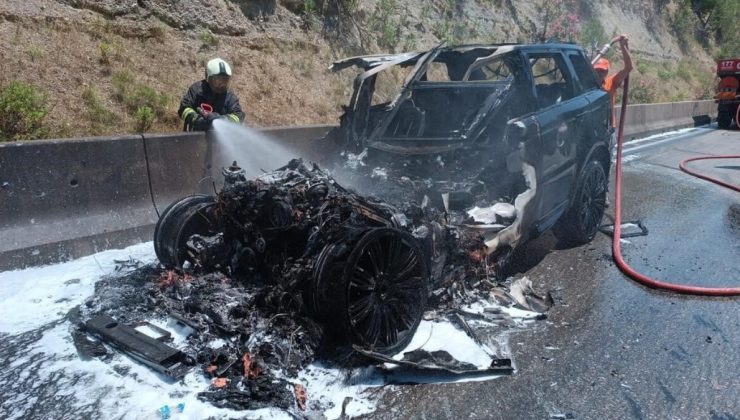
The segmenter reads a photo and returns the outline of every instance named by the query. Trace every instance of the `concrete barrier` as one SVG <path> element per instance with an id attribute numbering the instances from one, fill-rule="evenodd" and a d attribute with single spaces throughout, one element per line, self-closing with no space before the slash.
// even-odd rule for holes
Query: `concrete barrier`
<path id="1" fill-rule="evenodd" d="M 212 193 L 210 148 L 205 133 L 151 134 L 144 134 L 144 144 L 151 188 L 152 201 L 158 214 L 162 212 L 167 206 L 175 200 L 194 193 Z"/>
<path id="2" fill-rule="evenodd" d="M 199 193 L 212 194 L 222 186 L 221 168 L 234 156 L 221 156 L 213 138 L 203 133 L 178 133 L 174 134 L 145 134 L 144 138 L 153 202 L 158 213 L 162 211 L 175 200 L 191 194 Z M 270 141 L 295 151 L 305 159 L 317 161 L 321 158 L 317 145 L 330 129 L 334 127 L 329 125 L 316 125 L 312 126 L 266 128 L 261 131 L 270 137 Z"/>
<path id="3" fill-rule="evenodd" d="M 294 127 L 279 127 L 267 128 L 262 131 L 267 135 L 274 139 L 284 146 L 295 151 L 299 152 L 301 156 L 308 160 L 320 162 L 323 158 L 322 153 L 323 148 L 319 146 L 322 140 L 330 130 L 336 127 L 335 125 L 312 125 L 314 126 Z"/>
<path id="4" fill-rule="evenodd" d="M 0 271 L 76 258 L 102 250 L 150 240 L 160 212 L 174 200 L 196 192 L 213 193 L 213 183 L 220 184 L 220 171 L 213 158 L 213 141 L 202 133 L 172 133 L 103 138 L 92 138 L 0 143 Z M 627 108 L 626 133 L 629 137 L 693 125 L 693 117 L 700 115 L 716 115 L 716 105 L 711 101 L 632 105 Z M 321 140 L 335 125 L 266 128 L 262 130 L 276 142 L 298 152 L 307 159 L 321 162 L 326 150 Z"/>
<path id="5" fill-rule="evenodd" d="M 50 262 L 77 257 L 113 247 L 128 245 L 146 239 L 148 227 L 157 220 L 152 208 L 143 142 L 140 135 L 111 138 L 94 138 L 5 143 L 0 143 L 0 264 L 0 270 Z"/>
<path id="6" fill-rule="evenodd" d="M 695 101 L 665 103 L 628 105 L 626 114 L 625 127 L 625 139 L 627 140 L 641 136 L 693 126 L 695 121 L 694 117 L 707 116 L 714 118 L 717 114 L 717 105 L 711 100 Z M 621 110 L 617 109 L 618 117 Z"/>
<path id="7" fill-rule="evenodd" d="M 0 271 L 67 260 L 105 250 L 150 240 L 159 214 L 173 201 L 192 193 L 214 193 L 214 184 L 220 189 L 220 166 L 216 167 L 213 157 L 213 141 L 203 133 L 176 133 L 172 134 L 152 134 L 106 138 L 90 138 L 0 143 Z M 313 146 L 334 126 L 321 126 L 269 128 L 262 130 L 276 142 L 299 152 L 309 160 L 320 157 Z"/>

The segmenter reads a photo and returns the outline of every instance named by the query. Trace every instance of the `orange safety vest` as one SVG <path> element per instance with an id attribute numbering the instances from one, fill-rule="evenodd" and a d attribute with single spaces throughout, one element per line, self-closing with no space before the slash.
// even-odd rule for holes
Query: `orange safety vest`
<path id="1" fill-rule="evenodd" d="M 619 86 L 615 83 L 616 79 L 617 74 L 607 76 L 604 80 L 602 85 L 603 89 L 607 92 L 610 98 L 612 113 L 612 127 L 616 129 L 616 112 L 615 108 L 616 92 Z"/>

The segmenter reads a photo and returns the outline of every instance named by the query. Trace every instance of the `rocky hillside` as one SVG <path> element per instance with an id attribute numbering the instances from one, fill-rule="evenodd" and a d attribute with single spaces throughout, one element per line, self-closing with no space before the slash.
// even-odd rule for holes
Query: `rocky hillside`
<path id="1" fill-rule="evenodd" d="M 592 46 L 617 33 L 629 33 L 636 61 L 632 102 L 674 101 L 710 97 L 714 83 L 711 45 L 701 45 L 676 29 L 676 5 L 673 1 L 553 0 L 522 1 L 504 0 L 130 0 L 3 0 L 0 4 L 0 35 L 6 41 L 0 44 L 0 88 L 28 84 L 36 93 L 36 102 L 48 104 L 37 136 L 62 137 L 150 131 L 177 131 L 181 127 L 176 115 L 179 99 L 189 85 L 202 76 L 204 62 L 218 55 L 231 63 L 235 73 L 231 84 L 246 109 L 248 124 L 259 126 L 335 123 L 350 92 L 353 74 L 332 74 L 326 69 L 333 60 L 349 55 L 428 48 L 444 40 L 450 43 L 493 42 L 525 42 L 554 36 Z"/>

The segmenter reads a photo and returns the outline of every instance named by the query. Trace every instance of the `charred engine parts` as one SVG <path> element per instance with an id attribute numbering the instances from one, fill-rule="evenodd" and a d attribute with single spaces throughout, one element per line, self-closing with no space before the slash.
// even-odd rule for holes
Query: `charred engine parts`
<path id="1" fill-rule="evenodd" d="M 225 186 L 216 197 L 193 195 L 175 202 L 164 211 L 155 229 L 154 246 L 160 262 L 166 267 L 221 272 L 239 281 L 263 283 L 283 292 L 278 305 L 282 311 L 303 312 L 320 321 L 338 339 L 375 352 L 390 354 L 405 347 L 411 339 L 421 319 L 429 293 L 428 261 L 418 240 L 399 226 L 403 215 L 387 204 L 366 199 L 344 189 L 316 166 L 309 169 L 299 160 L 293 160 L 287 166 L 248 181 L 236 163 L 223 171 Z"/>

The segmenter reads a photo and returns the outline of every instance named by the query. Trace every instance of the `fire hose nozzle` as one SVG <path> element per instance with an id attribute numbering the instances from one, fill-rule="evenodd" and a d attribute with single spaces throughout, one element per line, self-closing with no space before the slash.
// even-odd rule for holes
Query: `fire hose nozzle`
<path id="1" fill-rule="evenodd" d="M 613 44 L 620 42 L 621 40 L 625 38 L 625 35 L 620 35 L 613 38 L 601 48 L 593 59 L 592 61 L 592 65 L 596 63 L 596 61 L 604 55 L 609 51 Z"/>

